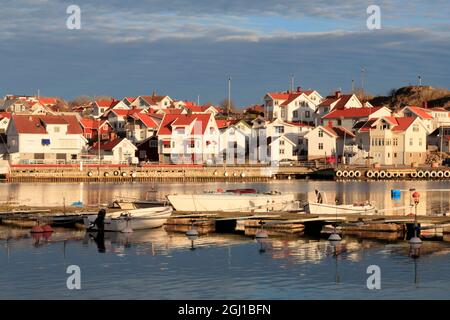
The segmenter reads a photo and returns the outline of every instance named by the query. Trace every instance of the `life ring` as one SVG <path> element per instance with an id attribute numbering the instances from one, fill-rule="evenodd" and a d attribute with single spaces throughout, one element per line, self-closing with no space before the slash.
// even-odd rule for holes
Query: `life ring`
<path id="1" fill-rule="evenodd" d="M 417 178 L 418 177 L 418 173 L 416 172 L 412 172 L 411 174 L 410 172 L 410 177 L 413 178 Z"/>
<path id="2" fill-rule="evenodd" d="M 93 176 L 93 172 L 91 171 L 90 171 L 86 174 L 90 177 Z"/>
<path id="3" fill-rule="evenodd" d="M 122 172 L 121 175 L 122 177 L 126 177 L 127 175 L 127 173 L 126 172 Z"/>
<path id="4" fill-rule="evenodd" d="M 444 172 L 442 171 L 438 171 L 437 174 L 438 179 L 439 178 L 443 178 L 444 176 Z"/>
<path id="5" fill-rule="evenodd" d="M 386 177 L 386 172 L 384 171 L 380 171 L 379 176 L 379 177 L 383 179 L 384 178 Z"/>
<path id="6" fill-rule="evenodd" d="M 137 176 L 136 172 L 132 172 L 131 175 L 131 177 L 135 178 Z"/>
<path id="7" fill-rule="evenodd" d="M 430 171 L 425 171 L 424 174 L 425 179 L 426 178 L 430 178 L 431 174 Z"/>
<path id="8" fill-rule="evenodd" d="M 446 170 L 448 171 L 444 171 L 444 177 L 446 178 L 450 178 L 450 171 Z"/>
<path id="9" fill-rule="evenodd" d="M 343 173 L 341 170 L 337 170 L 336 173 L 336 177 L 342 177 Z"/>
<path id="10" fill-rule="evenodd" d="M 388 171 L 388 172 L 385 173 L 386 178 L 390 178 L 389 179 L 393 177 L 393 174 L 392 173 Z"/>
<path id="11" fill-rule="evenodd" d="M 406 174 L 403 172 L 399 173 L 398 172 L 398 177 L 401 178 L 405 178 Z"/>
<path id="12" fill-rule="evenodd" d="M 214 171 L 213 175 L 216 176 L 217 176 L 218 172 L 216 171 Z"/>
<path id="13" fill-rule="evenodd" d="M 117 170 L 116 170 L 113 172 L 114 176 L 118 176 L 119 175 L 119 171 Z"/>
<path id="14" fill-rule="evenodd" d="M 431 179 L 432 178 L 436 178 L 437 176 L 437 171 L 431 171 L 430 174 Z"/>
<path id="15" fill-rule="evenodd" d="M 355 172 L 352 170 L 350 170 L 348 174 L 348 177 L 353 178 L 355 176 Z"/>
<path id="16" fill-rule="evenodd" d="M 354 176 L 358 178 L 361 177 L 361 172 L 359 171 L 355 171 L 355 172 Z"/>
<path id="17" fill-rule="evenodd" d="M 228 175 L 228 172 L 225 171 L 224 174 L 225 177 L 228 177 L 229 173 Z"/>
<path id="18" fill-rule="evenodd" d="M 234 178 L 235 177 L 238 175 L 235 171 L 233 174 Z"/>
<path id="19" fill-rule="evenodd" d="M 367 171 L 365 175 L 366 175 L 367 178 L 372 178 L 374 176 L 374 172 L 370 170 L 368 171 Z"/>
<path id="20" fill-rule="evenodd" d="M 343 171 L 342 174 L 343 177 L 346 178 L 349 176 L 349 172 L 347 171 Z"/>
<path id="21" fill-rule="evenodd" d="M 243 171 L 241 174 L 241 177 L 245 177 L 246 175 Z"/>
<path id="22" fill-rule="evenodd" d="M 380 176 L 380 172 L 379 171 L 375 171 L 373 174 L 374 179 L 375 178 L 379 178 Z"/>
<path id="23" fill-rule="evenodd" d="M 424 171 L 420 170 L 417 172 L 417 177 L 419 178 L 423 178 L 425 174 Z"/>
<path id="24" fill-rule="evenodd" d="M 104 172 L 104 176 L 107 177 L 109 176 L 109 172 Z"/>

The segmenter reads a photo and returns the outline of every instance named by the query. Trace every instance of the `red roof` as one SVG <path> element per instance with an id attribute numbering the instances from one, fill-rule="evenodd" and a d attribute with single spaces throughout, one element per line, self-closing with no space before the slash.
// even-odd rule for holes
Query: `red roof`
<path id="1" fill-rule="evenodd" d="M 206 131 L 207 125 L 209 121 L 212 116 L 211 114 L 190 114 L 192 115 L 184 114 L 179 115 L 169 114 L 164 115 L 164 116 L 157 134 L 160 135 L 168 135 L 172 134 L 172 126 L 186 126 L 191 125 L 194 121 L 201 123 L 201 135 Z M 195 131 L 195 125 L 192 130 Z"/>
<path id="2" fill-rule="evenodd" d="M 38 100 L 38 102 L 44 105 L 53 105 L 57 104 L 58 100 L 57 98 L 53 97 L 40 97 L 36 99 Z"/>
<path id="3" fill-rule="evenodd" d="M 96 100 L 95 102 L 99 107 L 108 108 L 109 108 L 119 103 L 119 100 L 114 100 L 116 99 L 107 100 L 103 99 L 101 100 Z"/>
<path id="4" fill-rule="evenodd" d="M 336 137 L 340 137 L 343 138 L 344 136 L 351 137 L 355 137 L 355 135 L 350 131 L 343 127 L 339 126 L 338 127 L 322 126 L 323 129 L 332 135 Z"/>
<path id="5" fill-rule="evenodd" d="M 396 117 L 390 116 L 392 117 L 382 117 L 382 119 L 384 119 L 391 123 L 394 126 L 390 129 L 393 131 L 404 131 L 408 129 L 415 120 L 417 118 L 411 117 Z M 372 118 L 367 121 L 360 129 L 361 132 L 367 132 L 379 118 Z"/>
<path id="6" fill-rule="evenodd" d="M 295 93 L 289 94 L 287 99 L 282 103 L 281 102 L 281 106 L 286 106 L 296 99 L 297 98 L 303 93 L 301 92 L 297 93 Z"/>
<path id="7" fill-rule="evenodd" d="M 103 125 L 107 122 L 107 120 L 103 120 L 97 119 L 89 118 L 83 117 L 85 118 L 81 118 L 80 123 L 84 129 L 98 129 L 99 126 L 102 126 L 102 128 L 104 128 Z"/>
<path id="8" fill-rule="evenodd" d="M 100 148 L 101 150 L 110 151 L 115 147 L 126 138 L 116 138 L 116 139 L 103 142 L 100 143 Z M 98 142 L 95 142 L 92 147 L 91 150 L 98 150 Z"/>
<path id="9" fill-rule="evenodd" d="M 349 100 L 352 98 L 353 94 L 345 95 L 346 94 L 342 94 L 338 96 L 330 96 L 326 97 L 326 99 L 319 104 L 319 108 L 321 106 L 329 106 L 331 107 L 334 103 L 333 109 L 344 109 Z"/>
<path id="10" fill-rule="evenodd" d="M 433 119 L 432 115 L 430 115 L 428 111 L 426 109 L 418 107 L 412 106 L 408 106 L 404 108 L 406 108 L 413 112 L 415 114 L 419 117 L 423 119 Z"/>
<path id="11" fill-rule="evenodd" d="M 198 113 L 204 112 L 208 109 L 212 107 L 213 108 L 217 111 L 219 111 L 216 107 L 212 106 L 202 106 L 192 105 L 190 106 L 186 106 L 186 108 L 194 112 L 200 112 Z"/>
<path id="12" fill-rule="evenodd" d="M 139 113 L 135 113 L 131 116 L 134 118 L 141 120 L 144 125 L 150 128 L 157 128 L 158 126 L 158 125 L 152 118 L 152 117 L 147 114 Z"/>
<path id="13" fill-rule="evenodd" d="M 166 114 L 182 114 L 183 110 L 184 109 L 172 108 L 165 108 L 167 109 L 162 109 L 160 110 Z"/>
<path id="14" fill-rule="evenodd" d="M 289 122 L 285 121 L 285 123 L 296 126 L 305 127 L 310 127 L 312 126 L 308 124 L 303 122 Z"/>
<path id="15" fill-rule="evenodd" d="M 46 134 L 46 124 L 68 124 L 67 131 L 68 134 L 82 134 L 83 132 L 81 127 L 76 117 L 76 116 L 67 115 L 61 116 L 37 115 L 13 115 L 12 120 L 18 133 L 39 134 Z"/>
<path id="16" fill-rule="evenodd" d="M 109 113 L 114 113 L 119 116 L 126 116 L 131 115 L 136 113 L 140 113 L 144 110 L 140 109 L 113 109 L 109 111 L 111 112 Z"/>
<path id="17" fill-rule="evenodd" d="M 245 109 L 247 110 L 251 110 L 262 113 L 264 112 L 264 105 L 252 105 L 254 106 L 250 106 Z"/>
<path id="18" fill-rule="evenodd" d="M 281 100 L 285 100 L 289 98 L 289 94 L 290 93 L 270 92 L 266 95 L 269 95 L 272 99 Z"/>
<path id="19" fill-rule="evenodd" d="M 11 113 L 9 112 L 0 112 L 0 119 L 6 118 L 10 119 L 11 117 Z"/>
<path id="20" fill-rule="evenodd" d="M 323 117 L 321 118 L 326 119 L 347 118 L 361 118 L 368 117 L 375 112 L 381 109 L 381 107 L 375 107 L 371 108 L 367 107 L 362 107 L 364 108 L 357 108 L 337 109 L 335 108 L 334 110 Z"/>

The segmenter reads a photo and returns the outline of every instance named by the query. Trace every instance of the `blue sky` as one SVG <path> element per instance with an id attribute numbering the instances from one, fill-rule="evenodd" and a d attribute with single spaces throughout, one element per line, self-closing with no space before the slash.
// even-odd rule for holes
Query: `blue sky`
<path id="1" fill-rule="evenodd" d="M 450 88 L 450 4 L 443 0 L 424 2 L 417 0 L 404 1 L 330 0 L 261 0 L 257 1 L 221 0 L 212 1 L 154 0 L 139 1 L 101 0 L 96 1 L 74 0 L 2 0 L 0 4 L 2 15 L 0 22 L 0 93 L 33 94 L 39 89 L 42 95 L 52 95 L 70 99 L 79 95 L 111 95 L 117 97 L 156 93 L 172 95 L 176 99 L 196 100 L 199 94 L 201 102 L 218 102 L 227 96 L 227 78 L 232 77 L 232 97 L 239 106 L 260 102 L 266 91 L 288 89 L 290 73 L 294 75 L 296 85 L 317 90 L 324 96 L 339 88 L 350 91 L 352 78 L 358 86 L 361 81 L 360 68 L 366 68 L 366 87 L 372 94 L 386 94 L 390 89 L 417 83 L 417 75 L 421 75 L 425 84 Z M 81 30 L 67 30 L 66 25 L 66 8 L 73 3 L 81 8 Z M 379 5 L 381 10 L 381 30 L 367 30 L 367 7 L 372 4 Z"/>

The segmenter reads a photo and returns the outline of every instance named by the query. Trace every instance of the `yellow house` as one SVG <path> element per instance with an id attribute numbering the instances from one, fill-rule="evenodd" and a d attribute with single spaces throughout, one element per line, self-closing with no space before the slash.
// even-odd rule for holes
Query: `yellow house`
<path id="1" fill-rule="evenodd" d="M 382 165 L 410 165 L 413 163 L 421 164 L 425 163 L 427 154 L 427 128 L 419 117 L 396 117 L 390 116 L 370 119 L 357 131 L 356 138 L 356 142 L 359 148 L 368 152 L 370 158 L 373 163 L 378 163 Z"/>

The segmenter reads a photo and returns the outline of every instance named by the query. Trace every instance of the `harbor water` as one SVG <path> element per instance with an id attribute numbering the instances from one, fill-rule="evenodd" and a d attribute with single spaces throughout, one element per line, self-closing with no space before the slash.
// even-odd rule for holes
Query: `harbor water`
<path id="1" fill-rule="evenodd" d="M 15 229 L 0 225 L 0 299 L 266 299 L 450 299 L 450 241 L 423 241 L 418 258 L 412 258 L 410 245 L 404 240 L 375 240 L 347 237 L 335 246 L 325 239 L 302 236 L 271 237 L 261 241 L 240 234 L 214 234 L 202 235 L 194 240 L 188 239 L 185 234 L 168 232 L 164 228 L 130 233 L 107 233 L 103 237 L 80 230 L 57 228 L 52 235 L 31 235 L 28 229 Z M 348 182 L 310 181 L 278 181 L 273 183 L 225 184 L 221 183 L 193 184 L 164 183 L 90 184 L 0 184 L 0 202 L 39 206 L 60 206 L 64 200 L 67 204 L 81 200 L 85 205 L 95 205 L 120 198 L 131 199 L 155 197 L 160 198 L 169 193 L 187 193 L 238 187 L 255 188 L 263 191 L 276 190 L 295 193 L 300 200 L 312 199 L 315 188 L 325 192 L 330 202 L 339 197 L 343 204 L 371 200 L 378 208 L 402 207 L 409 203 L 410 182 Z M 424 182 L 414 182 L 414 187 L 422 194 L 419 214 L 440 215 L 449 211 L 449 193 L 426 190 L 445 189 L 448 184 L 444 182 Z M 68 289 L 67 282 L 71 274 L 66 272 L 71 265 L 79 267 L 81 289 Z M 370 289 L 371 266 L 379 267 L 379 289 Z M 391 189 L 401 190 L 400 198 L 391 197 Z M 399 212 L 407 214 L 410 209 L 405 209 Z"/>

